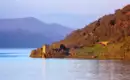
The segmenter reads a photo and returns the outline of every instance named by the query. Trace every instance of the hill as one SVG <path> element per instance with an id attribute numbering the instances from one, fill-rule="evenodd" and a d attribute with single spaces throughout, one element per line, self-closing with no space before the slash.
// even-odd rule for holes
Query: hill
<path id="1" fill-rule="evenodd" d="M 58 24 L 48 24 L 41 21 L 35 18 L 31 17 L 26 17 L 28 18 L 23 18 L 7 19 L 0 19 L 0 46 L 1 48 L 5 48 L 10 47 L 8 48 L 15 47 L 13 48 L 22 47 L 40 47 L 42 43 L 43 44 L 50 44 L 55 41 L 58 41 L 64 38 L 66 34 L 67 35 L 68 34 L 73 30 L 69 28 Z"/>
<path id="2" fill-rule="evenodd" d="M 56 58 L 78 58 L 85 59 L 102 59 L 109 60 L 107 59 L 113 60 L 111 59 L 126 60 L 130 60 L 130 5 L 128 5 L 120 9 L 116 10 L 114 14 L 112 14 L 106 15 L 95 21 L 84 27 L 84 28 L 73 31 L 72 33 L 67 36 L 66 37 L 65 39 L 58 42 L 56 42 L 51 45 L 50 44 L 50 49 L 48 49 L 48 53 L 42 53 L 42 48 L 32 51 L 31 56 L 31 57 Z M 61 45 L 64 45 L 64 49 L 62 49 Z M 65 55 L 66 51 L 69 55 Z M 39 52 L 41 51 L 42 54 L 41 55 Z M 38 53 L 39 53 L 39 54 L 37 55 L 34 54 Z M 56 50 L 56 54 L 55 52 Z M 59 55 L 58 53 L 59 51 Z"/>
<path id="3" fill-rule="evenodd" d="M 112 14 L 106 15 L 84 27 L 85 28 L 79 29 L 74 31 L 63 40 L 62 40 L 59 42 L 52 43 L 55 44 L 57 46 L 61 45 L 59 44 L 64 44 L 68 47 L 72 48 L 73 47 L 80 47 L 91 46 L 99 42 L 106 41 L 108 41 L 110 43 L 118 43 L 123 40 L 126 39 L 124 38 L 130 36 L 130 5 L 128 5 L 126 6 L 121 9 L 116 10 L 114 14 Z"/>
<path id="4" fill-rule="evenodd" d="M 93 58 L 97 59 L 122 59 L 129 60 L 130 58 L 130 5 L 128 5 L 120 9 L 116 10 L 114 14 L 112 14 L 106 15 L 91 23 L 90 24 L 85 26 L 84 28 L 73 31 L 72 33 L 67 36 L 66 37 L 65 39 L 58 42 L 56 42 L 51 45 L 52 48 L 57 48 L 62 44 L 63 44 L 67 47 L 71 49 L 74 49 L 72 54 L 76 54 L 76 56 L 72 56 L 71 58 L 80 58 L 78 57 L 84 58 L 88 58 L 89 54 L 90 56 L 96 56 Z M 94 57 L 90 57 L 92 58 Z"/>

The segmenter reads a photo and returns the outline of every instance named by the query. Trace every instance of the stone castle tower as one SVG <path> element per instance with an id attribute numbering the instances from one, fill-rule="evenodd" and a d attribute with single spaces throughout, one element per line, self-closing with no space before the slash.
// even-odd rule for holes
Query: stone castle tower
<path id="1" fill-rule="evenodd" d="M 42 48 L 42 53 L 46 54 L 49 50 L 49 45 L 43 45 Z"/>

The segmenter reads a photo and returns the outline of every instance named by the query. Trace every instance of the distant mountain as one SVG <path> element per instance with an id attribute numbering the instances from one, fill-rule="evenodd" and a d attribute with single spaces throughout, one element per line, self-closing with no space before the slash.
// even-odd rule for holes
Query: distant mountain
<path id="1" fill-rule="evenodd" d="M 54 22 L 59 24 L 71 27 L 75 29 L 81 28 L 88 24 L 94 20 L 100 17 L 98 14 L 93 14 L 85 15 L 81 14 L 83 15 L 69 14 L 43 14 L 42 17 L 38 17 L 39 19 L 45 22 L 50 23 Z"/>
<path id="2" fill-rule="evenodd" d="M 28 18 L 24 18 L 8 19 L 0 19 L 0 46 L 1 48 L 5 47 L 3 48 L 12 47 L 16 48 L 19 47 L 39 47 L 43 44 L 49 44 L 55 41 L 58 41 L 62 39 L 73 30 L 69 28 L 58 24 L 48 24 L 41 21 L 35 18 L 31 17 L 26 17 Z"/>

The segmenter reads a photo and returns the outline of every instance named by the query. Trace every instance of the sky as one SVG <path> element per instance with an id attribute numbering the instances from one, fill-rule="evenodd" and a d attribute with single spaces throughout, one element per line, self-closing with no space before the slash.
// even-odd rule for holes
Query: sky
<path id="1" fill-rule="evenodd" d="M 130 0 L 0 0 L 0 18 L 15 18 L 30 17 L 34 17 L 39 19 L 47 23 L 58 23 L 63 25 L 66 26 L 73 28 L 80 28 L 89 23 L 106 14 L 113 13 L 114 13 L 115 10 L 121 8 L 126 5 L 129 4 L 130 4 Z"/>

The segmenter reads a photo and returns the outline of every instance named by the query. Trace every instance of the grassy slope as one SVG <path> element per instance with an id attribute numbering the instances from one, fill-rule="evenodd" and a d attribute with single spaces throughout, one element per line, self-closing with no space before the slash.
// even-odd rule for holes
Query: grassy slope
<path id="1" fill-rule="evenodd" d="M 107 46 L 103 46 L 99 44 L 96 44 L 92 47 L 85 47 L 81 49 L 76 50 L 77 57 L 78 56 L 82 56 L 86 57 L 90 55 L 91 56 L 93 55 L 98 57 L 95 59 L 130 59 L 130 44 L 129 40 L 130 42 L 130 37 L 127 37 L 126 39 L 121 42 L 116 43 L 114 44 L 110 44 Z"/>

